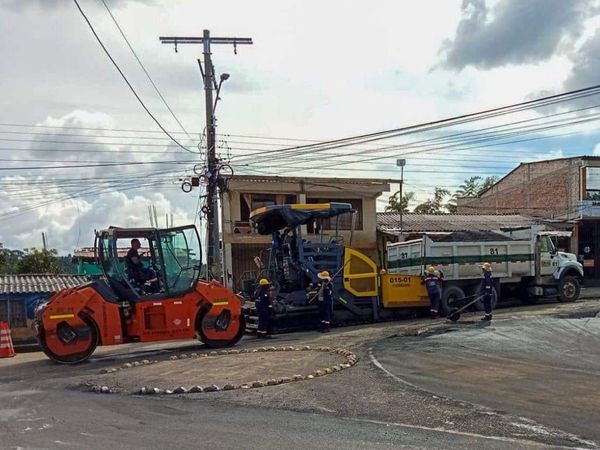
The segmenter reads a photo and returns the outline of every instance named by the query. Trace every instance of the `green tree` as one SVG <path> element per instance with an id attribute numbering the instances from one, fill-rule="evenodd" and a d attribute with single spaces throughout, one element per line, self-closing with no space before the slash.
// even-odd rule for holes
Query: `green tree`
<path id="1" fill-rule="evenodd" d="M 466 180 L 461 184 L 456 192 L 455 191 L 454 197 L 473 197 L 477 196 L 481 188 L 481 182 L 482 178 L 479 176 L 473 176 Z"/>
<path id="2" fill-rule="evenodd" d="M 487 176 L 480 185 L 478 190 L 476 194 L 478 197 L 482 194 L 497 182 L 499 178 L 496 176 Z"/>
<path id="3" fill-rule="evenodd" d="M 47 249 L 40 250 L 33 248 L 31 249 L 24 249 L 25 255 L 17 261 L 15 269 L 16 269 L 16 273 L 60 273 L 62 270 L 62 265 L 58 257 L 57 258 L 58 253 L 56 249 L 45 250 Z"/>
<path id="4" fill-rule="evenodd" d="M 444 205 L 444 199 L 451 193 L 446 189 L 439 187 L 435 187 L 434 194 L 433 198 L 429 199 L 415 207 L 414 212 L 421 214 L 437 214 L 446 212 L 446 205 Z"/>
<path id="5" fill-rule="evenodd" d="M 388 203 L 385 208 L 386 212 L 408 213 L 409 211 L 408 207 L 409 203 L 414 200 L 415 194 L 414 192 L 407 192 L 402 195 L 402 200 L 400 200 L 400 191 L 397 191 L 389 198 Z"/>
<path id="6" fill-rule="evenodd" d="M 455 192 L 449 201 L 446 205 L 447 210 L 451 213 L 457 213 L 457 199 L 460 197 L 475 197 L 481 188 L 481 182 L 482 178 L 479 176 L 473 176 L 463 182 Z"/>
<path id="7" fill-rule="evenodd" d="M 457 209 L 457 199 L 460 197 L 478 197 L 498 181 L 498 177 L 494 176 L 489 176 L 484 179 L 480 176 L 474 176 L 465 180 L 457 189 L 450 200 L 446 205 L 446 209 L 451 213 L 456 213 Z"/>
<path id="8" fill-rule="evenodd" d="M 4 248 L 0 248 L 0 274 L 10 274 L 15 273 L 15 267 L 18 260 L 18 257 L 14 255 L 12 251 L 9 249 Z"/>

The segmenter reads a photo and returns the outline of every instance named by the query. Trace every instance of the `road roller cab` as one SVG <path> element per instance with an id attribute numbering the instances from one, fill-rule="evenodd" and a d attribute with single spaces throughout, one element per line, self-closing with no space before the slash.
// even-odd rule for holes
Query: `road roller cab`
<path id="1" fill-rule="evenodd" d="M 239 297 L 219 283 L 200 279 L 202 268 L 200 241 L 195 225 L 165 229 L 143 228 L 132 229 L 111 227 L 96 233 L 95 248 L 96 258 L 103 271 L 105 278 L 59 292 L 37 310 L 35 323 L 40 344 L 49 358 L 62 363 L 76 363 L 87 359 L 98 345 L 111 345 L 125 343 L 198 338 L 208 346 L 217 347 L 232 345 L 242 337 L 245 324 Z M 132 247 L 126 259 L 120 259 L 118 249 L 124 245 Z M 144 244 L 145 255 L 138 251 Z"/>

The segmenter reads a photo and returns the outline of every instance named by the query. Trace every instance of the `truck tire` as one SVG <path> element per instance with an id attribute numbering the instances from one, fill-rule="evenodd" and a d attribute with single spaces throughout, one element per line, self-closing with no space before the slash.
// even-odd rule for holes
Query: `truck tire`
<path id="1" fill-rule="evenodd" d="M 492 310 L 496 308 L 498 301 L 498 294 L 496 289 L 492 287 Z M 474 303 L 475 310 L 479 311 L 484 311 L 484 306 L 483 299 L 481 299 Z"/>
<path id="2" fill-rule="evenodd" d="M 461 306 L 460 304 L 456 304 L 465 298 L 465 294 L 461 287 L 455 286 L 450 286 L 446 288 L 443 288 L 442 292 L 441 303 L 441 309 L 444 315 L 448 314 L 450 310 Z"/>
<path id="3" fill-rule="evenodd" d="M 558 293 L 559 291 L 558 300 L 561 302 L 567 303 L 574 302 L 578 299 L 580 292 L 580 283 L 578 278 L 573 276 L 565 276 L 560 279 L 558 287 Z"/>

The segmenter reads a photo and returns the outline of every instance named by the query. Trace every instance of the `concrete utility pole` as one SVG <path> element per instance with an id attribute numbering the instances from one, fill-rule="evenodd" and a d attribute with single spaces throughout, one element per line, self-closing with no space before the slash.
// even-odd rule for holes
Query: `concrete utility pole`
<path id="1" fill-rule="evenodd" d="M 211 56 L 211 44 L 225 44 L 234 46 L 234 53 L 237 53 L 237 45 L 249 45 L 253 43 L 251 38 L 219 37 L 210 37 L 210 30 L 203 30 L 203 37 L 159 37 L 162 44 L 174 44 L 176 53 L 179 44 L 203 44 L 203 55 L 204 69 L 198 60 L 202 72 L 205 94 L 207 153 L 207 202 L 206 215 L 208 226 L 207 266 L 210 274 L 214 266 L 221 266 L 221 255 L 219 243 L 220 239 L 219 234 L 219 165 L 215 155 L 216 137 L 214 110 L 216 103 L 213 99 L 213 89 L 217 90 L 217 101 L 221 83 L 228 78 L 229 74 L 222 74 L 219 85 L 217 87 Z"/>
<path id="2" fill-rule="evenodd" d="M 399 189 L 400 201 L 400 222 L 399 241 L 403 241 L 403 208 L 404 210 L 403 203 L 403 185 L 404 181 L 403 178 L 404 168 L 406 164 L 406 159 L 397 159 L 397 164 L 401 169 L 401 177 Z"/>

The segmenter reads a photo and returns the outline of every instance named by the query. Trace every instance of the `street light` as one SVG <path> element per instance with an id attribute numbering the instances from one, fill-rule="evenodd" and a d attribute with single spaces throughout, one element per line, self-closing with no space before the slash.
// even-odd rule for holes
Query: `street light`
<path id="1" fill-rule="evenodd" d="M 401 168 L 400 191 L 399 189 L 400 195 L 400 224 L 399 241 L 402 236 L 403 230 L 403 208 L 404 210 L 403 203 L 403 177 L 404 167 L 406 164 L 406 159 L 397 159 L 396 165 Z"/>
<path id="2" fill-rule="evenodd" d="M 220 76 L 219 84 L 218 85 L 214 102 L 213 109 L 213 116 L 216 109 L 217 103 L 219 99 L 220 101 L 220 97 L 219 97 L 222 84 L 222 83 L 230 78 L 230 74 L 226 73 L 222 73 Z"/>

